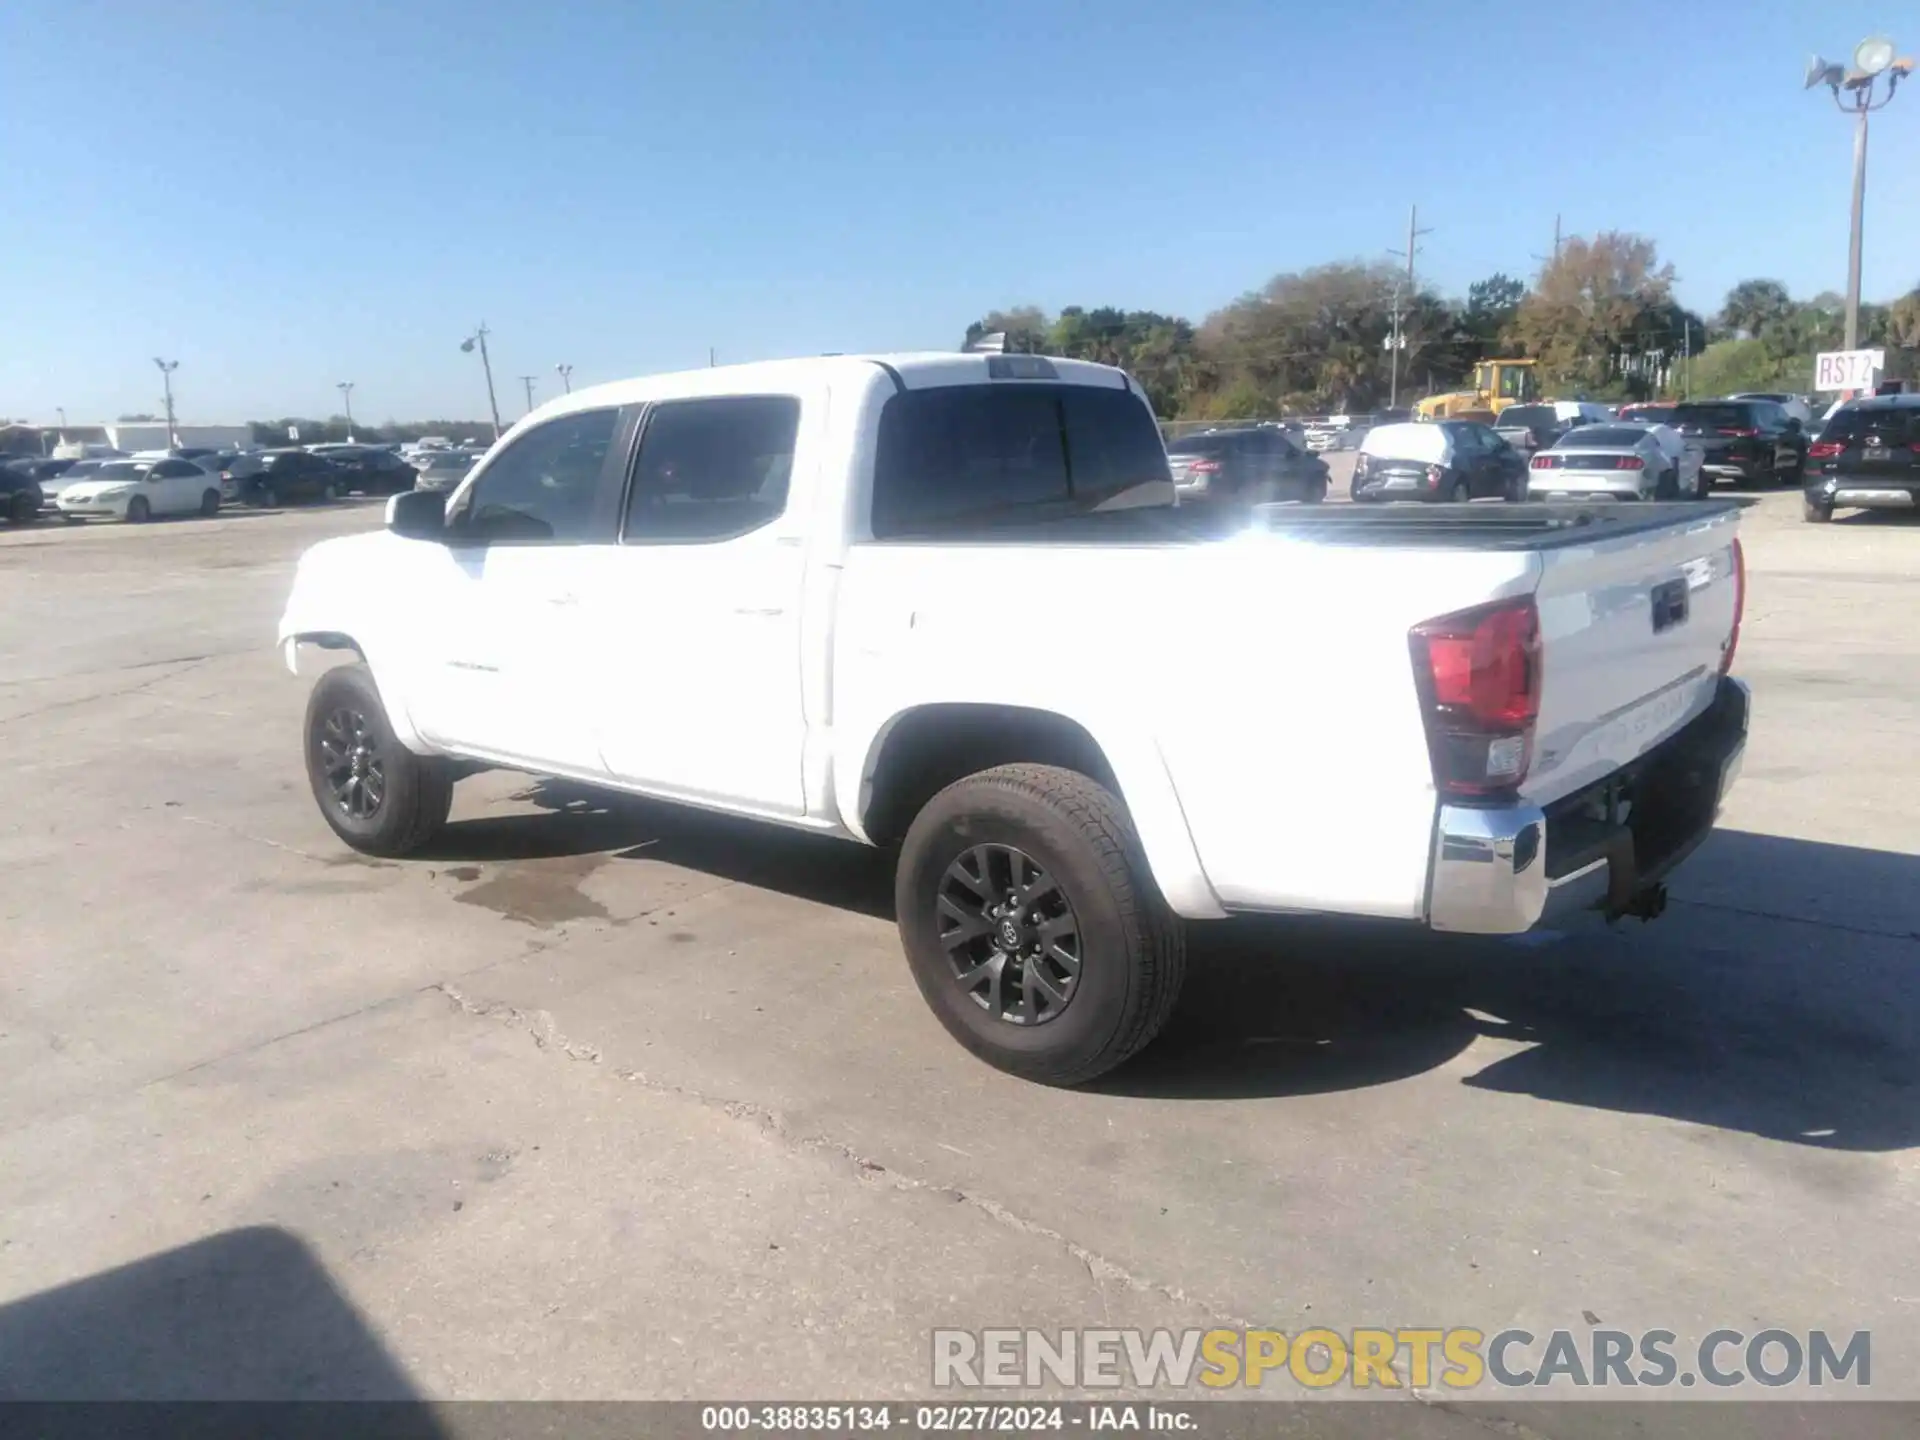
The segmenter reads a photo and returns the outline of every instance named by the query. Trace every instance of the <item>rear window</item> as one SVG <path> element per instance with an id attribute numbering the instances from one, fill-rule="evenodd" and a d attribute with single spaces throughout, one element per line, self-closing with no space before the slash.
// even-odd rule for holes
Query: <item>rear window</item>
<path id="1" fill-rule="evenodd" d="M 151 462 L 107 464 L 97 472 L 97 478 L 104 480 L 136 480 L 144 478 L 152 468 Z"/>
<path id="2" fill-rule="evenodd" d="M 1902 406 L 1880 408 L 1848 407 L 1835 414 L 1820 430 L 1820 440 L 1828 442 L 1845 442 L 1876 435 L 1884 445 L 1893 446 L 1920 443 L 1920 407 Z"/>
<path id="3" fill-rule="evenodd" d="M 933 531 L 949 523 L 1086 510 L 1145 485 L 1171 485 L 1165 450 L 1150 410 L 1131 390 L 1043 384 L 950 386 L 898 393 L 888 399 L 880 420 L 873 489 L 872 530 L 877 538 Z"/>
<path id="4" fill-rule="evenodd" d="M 1688 425 L 1742 427 L 1754 424 L 1751 406 L 1737 403 L 1682 404 L 1674 409 L 1671 423 L 1677 426 Z"/>
<path id="5" fill-rule="evenodd" d="M 1237 434 L 1217 434 L 1186 437 L 1172 443 L 1167 447 L 1169 455 L 1196 455 L 1209 456 L 1227 453 L 1235 449 L 1241 436 Z"/>
<path id="6" fill-rule="evenodd" d="M 1517 427 L 1550 426 L 1558 423 L 1558 415 L 1551 406 L 1513 406 L 1508 408 L 1497 418 L 1500 426 Z"/>
<path id="7" fill-rule="evenodd" d="M 1645 423 L 1669 423 L 1675 412 L 1675 407 L 1665 406 L 1643 405 L 1630 407 L 1621 417 Z"/>
<path id="8" fill-rule="evenodd" d="M 1589 425 L 1576 429 L 1556 442 L 1555 449 L 1610 447 L 1631 448 L 1647 436 L 1644 429 L 1598 425 Z"/>

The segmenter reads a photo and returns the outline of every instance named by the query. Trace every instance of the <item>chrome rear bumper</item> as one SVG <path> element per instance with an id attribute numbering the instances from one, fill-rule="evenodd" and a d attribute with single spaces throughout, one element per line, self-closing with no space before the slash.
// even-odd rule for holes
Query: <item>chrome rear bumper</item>
<path id="1" fill-rule="evenodd" d="M 1624 824 L 1607 826 L 1574 817 L 1560 801 L 1547 809 L 1525 802 L 1495 807 L 1444 805 L 1439 808 L 1426 921 L 1435 930 L 1482 934 L 1518 934 L 1546 921 L 1597 908 L 1612 918 L 1629 911 L 1639 896 L 1654 889 L 1710 832 L 1721 803 L 1739 775 L 1748 727 L 1751 694 L 1744 682 L 1724 677 L 1709 709 L 1637 762 L 1623 784 L 1633 789 L 1631 814 Z"/>

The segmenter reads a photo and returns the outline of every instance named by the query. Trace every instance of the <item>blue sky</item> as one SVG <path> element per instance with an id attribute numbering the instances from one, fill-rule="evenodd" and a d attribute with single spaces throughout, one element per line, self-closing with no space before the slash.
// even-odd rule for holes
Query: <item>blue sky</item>
<path id="1" fill-rule="evenodd" d="M 1117 304 L 1201 316 L 1282 270 L 1386 252 L 1420 205 L 1423 276 L 1450 293 L 1495 270 L 1530 275 L 1560 213 L 1569 234 L 1622 227 L 1655 237 L 1689 304 L 1711 310 L 1734 280 L 1764 274 L 1805 295 L 1844 284 L 1851 132 L 1825 95 L 1799 89 L 1809 51 L 1843 57 L 1861 37 L 1907 21 L 1902 52 L 1920 51 L 1920 12 L 1891 0 L 1618 0 L 1607 5 L 1352 1 L 1330 5 L 1082 0 L 755 3 L 289 0 L 10 0 L 0 11 L 0 121 L 12 184 L 0 222 L 0 415 L 93 418 L 158 407 L 153 355 L 175 358 L 181 419 L 211 421 L 337 410 L 336 381 L 355 381 L 355 415 L 368 420 L 485 413 L 480 366 L 457 345 L 482 317 L 490 327 L 504 415 L 522 412 L 521 373 L 550 398 L 563 360 L 579 383 L 695 364 L 819 352 L 954 346 L 968 321 L 1000 304 Z M 1920 281 L 1920 79 L 1875 123 L 1864 291 L 1887 299 Z"/>

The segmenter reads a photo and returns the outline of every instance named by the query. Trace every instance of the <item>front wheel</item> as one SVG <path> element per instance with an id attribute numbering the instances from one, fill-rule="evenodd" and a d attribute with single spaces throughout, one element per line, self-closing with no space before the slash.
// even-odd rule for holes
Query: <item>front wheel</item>
<path id="1" fill-rule="evenodd" d="M 403 856 L 425 845 L 445 822 L 451 807 L 452 776 L 444 760 L 412 754 L 395 738 L 369 669 L 363 663 L 330 669 L 318 680 L 310 697 L 305 718 L 305 761 L 312 791 L 327 823 L 342 840 L 357 851 L 382 856 Z"/>
<path id="2" fill-rule="evenodd" d="M 211 517 L 217 514 L 221 503 L 221 493 L 216 489 L 209 488 L 203 492 L 198 512 L 204 517 Z"/>
<path id="3" fill-rule="evenodd" d="M 915 981 L 938 1019 L 960 1044 L 991 1065 L 1033 1081 L 1066 1086 L 1089 1082 L 1135 1054 L 1159 1032 L 1174 1007 L 1185 973 L 1185 936 L 1154 886 L 1128 815 L 1117 797 L 1086 775 L 1052 766 L 1015 764 L 978 773 L 945 788 L 922 809 L 907 832 L 896 873 L 896 908 L 902 941 Z"/>
<path id="4" fill-rule="evenodd" d="M 8 500 L 8 520 L 15 525 L 25 525 L 31 523 L 37 515 L 40 508 L 40 497 L 32 491 L 16 491 Z"/>
<path id="5" fill-rule="evenodd" d="M 338 492 L 334 482 L 327 482 L 320 488 L 319 499 L 324 503 L 331 503 L 337 498 Z"/>
<path id="6" fill-rule="evenodd" d="M 150 502 L 143 496 L 135 496 L 129 501 L 125 514 L 126 522 L 135 524 L 144 523 L 151 517 Z"/>

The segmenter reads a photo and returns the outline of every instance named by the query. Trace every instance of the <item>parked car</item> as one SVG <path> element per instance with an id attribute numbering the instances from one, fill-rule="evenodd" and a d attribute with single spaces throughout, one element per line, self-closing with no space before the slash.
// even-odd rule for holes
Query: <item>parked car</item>
<path id="1" fill-rule="evenodd" d="M 37 517 L 44 503 L 40 482 L 22 468 L 6 463 L 0 463 L 0 511 L 9 523 L 19 525 L 29 523 Z"/>
<path id="2" fill-rule="evenodd" d="M 1684 445 L 1683 438 L 1668 427 L 1616 424 L 1580 426 L 1563 434 L 1550 448 L 1534 454 L 1530 460 L 1528 499 L 1558 501 L 1601 498 L 1623 500 L 1669 500 L 1700 497 L 1704 492 L 1700 473 L 1701 451 Z"/>
<path id="3" fill-rule="evenodd" d="M 1798 421 L 1788 416 L 1782 407 L 1772 401 L 1723 399 L 1685 402 L 1676 407 L 1670 423 L 1684 437 L 1699 444 L 1703 452 L 1703 473 L 1709 484 L 1727 478 L 1741 484 L 1773 483 L 1777 480 L 1799 480 L 1804 472 L 1806 439 Z"/>
<path id="4" fill-rule="evenodd" d="M 1652 424 L 1670 424 L 1677 404 L 1658 402 L 1639 402 L 1620 407 L 1617 418 L 1622 421 Z"/>
<path id="5" fill-rule="evenodd" d="M 1522 497 L 1527 473 L 1525 455 L 1484 424 L 1455 420 L 1404 423 L 1373 428 L 1362 443 L 1353 474 L 1351 496 L 1356 501 L 1413 500 L 1463 502 L 1483 496 Z"/>
<path id="6" fill-rule="evenodd" d="M 1168 447 L 1168 461 L 1181 504 L 1211 503 L 1244 506 L 1286 500 L 1317 502 L 1326 498 L 1329 472 L 1326 461 L 1297 447 L 1283 430 L 1275 427 L 1257 426 L 1214 430 L 1182 438 Z"/>
<path id="7" fill-rule="evenodd" d="M 1305 432 L 1307 449 L 1315 453 L 1356 448 L 1371 427 L 1371 417 L 1364 415 L 1334 415 L 1320 420 L 1308 422 Z"/>
<path id="8" fill-rule="evenodd" d="M 1852 401 L 1827 420 L 1817 440 L 1809 446 L 1803 501 L 1803 518 L 1813 522 L 1830 522 L 1835 508 L 1848 507 L 1920 511 L 1920 394 L 1904 393 Z"/>
<path id="9" fill-rule="evenodd" d="M 417 452 L 413 463 L 415 471 L 414 489 L 434 491 L 450 491 L 458 487 L 475 464 L 477 457 L 471 453 L 463 450 L 432 450 Z"/>
<path id="10" fill-rule="evenodd" d="M 1550 447 L 1572 427 L 1552 404 L 1522 404 L 1508 407 L 1496 417 L 1493 429 L 1516 448 L 1529 452 Z"/>
<path id="11" fill-rule="evenodd" d="M 59 495 L 58 508 L 62 518 L 70 522 L 88 518 L 114 518 L 137 524 L 161 515 L 215 514 L 222 500 L 217 479 L 189 459 L 169 456 L 155 460 L 128 459 L 108 462 L 92 475 L 65 487 Z"/>
<path id="12" fill-rule="evenodd" d="M 312 447 L 311 453 L 327 460 L 339 468 L 345 489 L 372 495 L 394 494 L 414 487 L 416 473 L 414 467 L 403 460 L 392 450 L 382 446 L 334 444 Z"/>
<path id="13" fill-rule="evenodd" d="M 44 457 L 36 455 L 7 455 L 0 458 L 7 468 L 45 485 L 49 481 L 55 479 L 76 463 L 73 459 Z"/>
<path id="14" fill-rule="evenodd" d="M 947 1031 L 982 1060 L 1041 1082 L 1076 1085 L 1108 1071 L 1148 1042 L 1173 1010 L 1185 971 L 1184 921 L 1292 910 L 1480 934 L 1518 933 L 1567 912 L 1657 916 L 1667 872 L 1703 840 L 1738 770 L 1749 722 L 1746 687 L 1725 675 L 1735 658 L 1742 590 L 1737 505 L 1614 507 L 1572 527 L 1550 508 L 1269 506 L 1252 529 L 1178 506 L 1159 431 L 1138 386 L 1108 367 L 1036 355 L 817 357 L 634 380 L 554 399 L 490 452 L 454 499 L 419 490 L 389 499 L 385 529 L 323 541 L 300 558 L 276 636 L 296 670 L 303 642 L 358 654 L 317 677 L 299 734 L 314 802 L 344 845 L 401 856 L 427 848 L 448 817 L 457 766 L 499 764 L 897 850 L 894 906 L 910 973 Z M 1015 642 L 973 666 L 980 636 L 1030 637 L 1043 632 L 1074 637 L 1065 670 Z M 1327 676 L 1337 692 L 1339 763 L 1328 763 L 1328 713 L 1274 676 Z M 1182 680 L 1141 695 L 1142 664 L 1178 653 Z"/>
<path id="15" fill-rule="evenodd" d="M 330 502 L 346 491 L 346 477 L 331 461 L 301 449 L 284 448 L 262 452 L 259 467 L 235 480 L 235 499 L 250 506 L 274 508 L 287 504 L 311 501 Z"/>
<path id="16" fill-rule="evenodd" d="M 1786 392 L 1741 392 L 1726 397 L 1733 400 L 1770 402 L 1779 406 L 1789 417 L 1798 421 L 1803 430 L 1810 428 L 1813 420 L 1813 410 L 1801 396 Z"/>
<path id="17" fill-rule="evenodd" d="M 43 511 L 56 514 L 58 497 L 67 488 L 92 477 L 106 464 L 112 463 L 111 459 L 77 459 L 70 462 L 55 476 L 39 480 L 43 498 Z"/>

